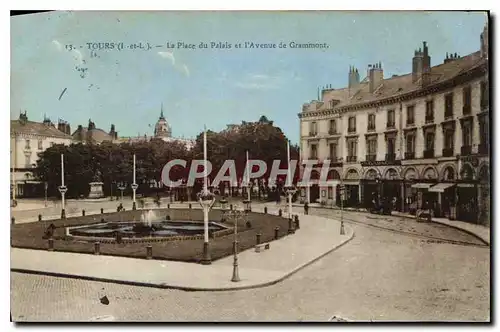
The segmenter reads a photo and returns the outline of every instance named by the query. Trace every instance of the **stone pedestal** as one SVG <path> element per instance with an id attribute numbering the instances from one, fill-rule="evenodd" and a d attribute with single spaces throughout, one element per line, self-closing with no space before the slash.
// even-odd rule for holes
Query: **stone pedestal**
<path id="1" fill-rule="evenodd" d="M 90 184 L 89 182 L 90 188 L 90 192 L 88 198 L 100 198 L 104 197 L 103 188 L 102 190 L 103 183 L 101 182 L 91 182 Z"/>

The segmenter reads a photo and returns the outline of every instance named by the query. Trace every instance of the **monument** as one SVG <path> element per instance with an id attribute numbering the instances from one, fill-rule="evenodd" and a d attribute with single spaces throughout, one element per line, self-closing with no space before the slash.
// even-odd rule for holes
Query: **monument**
<path id="1" fill-rule="evenodd" d="M 103 188 L 102 189 L 103 183 L 101 180 L 101 171 L 97 170 L 94 176 L 93 182 L 89 182 L 90 188 L 90 190 L 88 198 L 100 198 L 104 197 Z"/>

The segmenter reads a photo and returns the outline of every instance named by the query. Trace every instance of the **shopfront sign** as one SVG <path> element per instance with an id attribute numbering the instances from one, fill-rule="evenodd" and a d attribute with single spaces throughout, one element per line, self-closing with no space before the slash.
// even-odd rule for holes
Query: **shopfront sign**
<path id="1" fill-rule="evenodd" d="M 401 160 L 387 161 L 383 160 L 385 161 L 363 161 L 361 162 L 361 166 L 366 167 L 381 166 L 400 165 L 401 165 Z"/>

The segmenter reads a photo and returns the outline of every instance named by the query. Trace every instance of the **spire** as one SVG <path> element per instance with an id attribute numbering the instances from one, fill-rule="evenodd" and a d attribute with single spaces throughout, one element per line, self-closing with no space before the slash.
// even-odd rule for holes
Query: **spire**
<path id="1" fill-rule="evenodd" d="M 161 103 L 161 111 L 160 118 L 163 119 L 164 118 L 163 109 L 163 103 Z"/>

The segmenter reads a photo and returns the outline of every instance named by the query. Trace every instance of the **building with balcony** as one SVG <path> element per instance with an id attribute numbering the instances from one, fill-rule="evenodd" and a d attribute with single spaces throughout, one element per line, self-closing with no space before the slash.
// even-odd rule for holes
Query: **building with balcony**
<path id="1" fill-rule="evenodd" d="M 490 200 L 489 119 L 488 30 L 487 25 L 481 34 L 479 51 L 465 56 L 446 55 L 445 62 L 432 67 L 429 46 L 423 41 L 423 47 L 414 52 L 411 73 L 384 78 L 382 63 L 369 65 L 365 79 L 361 80 L 357 68 L 350 67 L 347 87 L 340 89 L 323 88 L 318 99 L 304 105 L 299 115 L 301 130 L 300 148 L 302 162 L 307 159 L 319 159 L 318 164 L 314 167 L 310 183 L 301 190 L 301 200 L 306 201 L 340 205 L 340 183 L 345 184 L 344 206 L 362 206 L 367 208 L 384 199 L 390 200 L 397 210 L 414 213 L 417 209 L 430 208 L 436 217 L 446 217 L 485 224 L 489 223 Z M 329 166 L 326 186 L 319 186 L 318 181 L 322 166 L 332 160 Z"/>
<path id="2" fill-rule="evenodd" d="M 36 180 L 33 174 L 33 170 L 36 166 L 39 154 L 55 144 L 60 144 L 69 145 L 73 141 L 70 132 L 70 126 L 66 121 L 59 120 L 57 127 L 47 117 L 41 122 L 28 121 L 27 112 L 20 113 L 19 119 L 10 121 L 10 156 L 11 164 L 10 168 L 11 176 L 11 198 L 18 197 L 43 197 L 44 193 L 44 184 Z"/>

